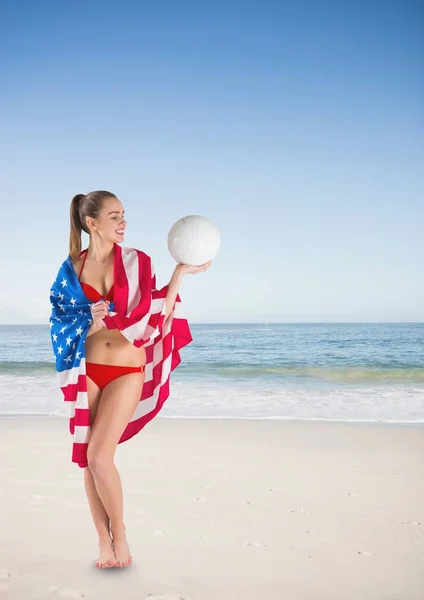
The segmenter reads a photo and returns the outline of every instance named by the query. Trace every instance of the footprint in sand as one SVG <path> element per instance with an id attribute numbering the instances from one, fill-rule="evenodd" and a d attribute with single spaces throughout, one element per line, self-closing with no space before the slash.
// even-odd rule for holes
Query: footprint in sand
<path id="1" fill-rule="evenodd" d="M 210 539 L 210 538 L 203 536 L 189 535 L 190 539 L 195 540 L 206 540 Z"/>
<path id="2" fill-rule="evenodd" d="M 252 542 L 246 542 L 242 543 L 246 546 L 249 546 L 261 548 L 265 548 L 266 546 L 266 545 L 260 542 L 256 541 Z"/>
<path id="3" fill-rule="evenodd" d="M 50 592 L 60 597 L 64 598 L 79 599 L 84 598 L 86 597 L 84 593 L 78 590 L 69 589 L 60 587 L 61 586 L 53 586 L 49 588 Z"/>
<path id="4" fill-rule="evenodd" d="M 168 535 L 167 532 L 160 530 L 153 530 L 150 532 L 154 535 L 159 536 L 164 536 Z"/>
<path id="5" fill-rule="evenodd" d="M 191 600 L 187 597 L 183 598 L 183 597 L 177 594 L 170 593 L 166 593 L 162 595 L 160 595 L 150 594 L 143 599 L 146 600 Z"/>
<path id="6" fill-rule="evenodd" d="M 214 485 L 206 484 L 202 484 L 202 488 L 209 489 L 214 489 L 215 487 Z"/>
<path id="7" fill-rule="evenodd" d="M 363 556 L 367 556 L 368 557 L 373 556 L 375 555 L 371 552 L 367 551 L 358 551 L 358 555 L 359 554 Z"/>
<path id="8" fill-rule="evenodd" d="M 4 582 L 6 581 L 12 577 L 12 571 L 7 568 L 0 568 L 0 582 Z"/>
<path id="9" fill-rule="evenodd" d="M 294 513 L 295 512 L 306 514 L 309 514 L 309 511 L 305 509 L 301 508 L 297 508 L 295 509 L 291 508 L 290 511 L 290 512 Z"/>

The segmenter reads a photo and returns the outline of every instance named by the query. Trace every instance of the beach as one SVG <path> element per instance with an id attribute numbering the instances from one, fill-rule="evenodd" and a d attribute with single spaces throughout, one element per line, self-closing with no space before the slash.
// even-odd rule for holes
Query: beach
<path id="1" fill-rule="evenodd" d="M 7 600 L 45 600 L 55 598 L 146 600 L 422 600 L 424 596 L 424 427 L 417 425 L 367 424 L 245 419 L 185 419 L 157 417 L 136 437 L 118 446 L 115 461 L 122 477 L 126 526 L 134 564 L 126 569 L 96 570 L 97 540 L 83 486 L 83 470 L 70 461 L 71 441 L 65 417 L 1 417 L 0 422 L 1 448 L 0 473 L 0 598 Z"/>

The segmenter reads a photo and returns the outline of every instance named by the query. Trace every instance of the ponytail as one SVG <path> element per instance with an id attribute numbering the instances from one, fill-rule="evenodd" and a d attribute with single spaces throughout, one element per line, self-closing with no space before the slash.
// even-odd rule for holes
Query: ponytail
<path id="1" fill-rule="evenodd" d="M 90 192 L 86 194 L 78 194 L 73 197 L 70 206 L 70 227 L 69 250 L 69 256 L 74 264 L 77 262 L 81 252 L 82 243 L 81 236 L 83 231 L 90 235 L 90 230 L 87 226 L 86 221 L 87 216 L 93 219 L 98 219 L 104 201 L 108 198 L 117 198 L 116 195 L 108 191 L 101 190 Z"/>
<path id="2" fill-rule="evenodd" d="M 78 259 L 81 251 L 82 242 L 81 241 L 82 227 L 80 215 L 80 206 L 81 200 L 86 196 L 83 194 L 77 194 L 72 199 L 70 207 L 70 227 L 69 250 L 70 259 L 75 263 Z"/>

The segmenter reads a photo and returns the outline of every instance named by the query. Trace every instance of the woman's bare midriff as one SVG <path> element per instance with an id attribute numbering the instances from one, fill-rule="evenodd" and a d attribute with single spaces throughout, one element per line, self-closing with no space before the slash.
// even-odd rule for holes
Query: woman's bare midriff
<path id="1" fill-rule="evenodd" d="M 85 345 L 85 349 L 86 361 L 101 364 L 127 366 L 143 366 L 146 362 L 146 352 L 144 347 L 137 348 L 132 344 L 117 330 L 108 330 L 105 328 L 86 338 Z"/>

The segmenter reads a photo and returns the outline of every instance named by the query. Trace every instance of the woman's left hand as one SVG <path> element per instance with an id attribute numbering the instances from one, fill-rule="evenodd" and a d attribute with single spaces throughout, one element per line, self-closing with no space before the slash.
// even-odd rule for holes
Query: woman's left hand
<path id="1" fill-rule="evenodd" d="M 212 261 L 207 262 L 201 265 L 195 266 L 184 264 L 178 264 L 176 268 L 182 275 L 189 274 L 193 274 L 205 271 L 209 268 L 212 262 Z"/>

